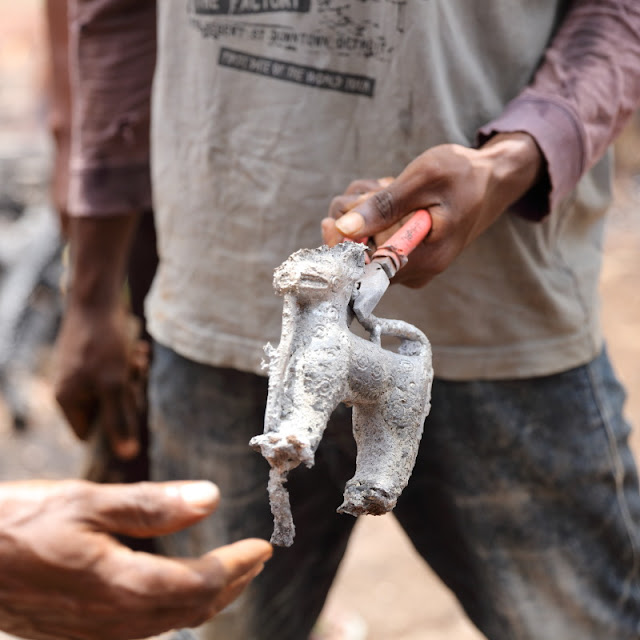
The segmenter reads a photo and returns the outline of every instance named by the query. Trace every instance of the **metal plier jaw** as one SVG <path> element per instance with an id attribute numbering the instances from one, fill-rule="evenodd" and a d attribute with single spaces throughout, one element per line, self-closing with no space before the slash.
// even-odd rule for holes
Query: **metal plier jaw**
<path id="1" fill-rule="evenodd" d="M 396 233 L 391 236 L 385 244 L 377 248 L 372 255 L 370 263 L 366 266 L 364 274 L 354 289 L 350 305 L 355 316 L 364 327 L 371 323 L 369 319 L 373 310 L 377 305 L 389 286 L 390 281 L 400 269 L 408 263 L 408 256 L 424 239 L 430 232 L 432 225 L 432 217 L 426 209 L 416 210 L 413 215 Z"/>

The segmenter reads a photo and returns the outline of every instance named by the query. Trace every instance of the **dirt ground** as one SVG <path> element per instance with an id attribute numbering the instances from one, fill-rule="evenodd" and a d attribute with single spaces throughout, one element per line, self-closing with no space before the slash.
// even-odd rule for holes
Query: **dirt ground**
<path id="1" fill-rule="evenodd" d="M 328 619 L 342 618 L 352 627 L 354 639 L 369 640 L 471 640 L 483 638 L 465 618 L 456 602 L 417 555 L 393 516 L 361 518 L 327 605 Z M 624 147 L 626 170 L 619 175 L 617 199 L 609 220 L 602 279 L 603 321 L 613 362 L 629 393 L 627 412 L 632 423 L 638 426 L 632 438 L 636 456 L 640 458 L 640 293 L 638 278 L 640 273 L 640 148 L 640 144 Z M 43 132 L 42 103 L 30 101 L 42 86 L 41 64 L 43 36 L 39 16 L 42 4 L 39 0 L 22 0 L 20 4 L 0 0 L 0 160 L 10 159 L 12 154 L 49 152 Z M 0 404 L 0 480 L 34 477 L 60 477 L 78 475 L 82 469 L 83 448 L 70 435 L 55 407 L 46 378 L 36 378 L 30 383 L 32 426 L 23 436 L 12 431 Z"/>

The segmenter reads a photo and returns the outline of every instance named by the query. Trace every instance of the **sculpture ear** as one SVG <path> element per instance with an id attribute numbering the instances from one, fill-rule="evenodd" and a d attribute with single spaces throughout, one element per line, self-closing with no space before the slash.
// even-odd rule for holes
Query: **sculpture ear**
<path id="1" fill-rule="evenodd" d="M 367 245 L 361 242 L 344 242 L 343 245 L 347 245 L 345 250 L 349 252 L 349 257 L 352 261 L 355 266 L 363 268 L 365 264 L 365 254 L 367 249 Z"/>
<path id="2" fill-rule="evenodd" d="M 283 293 L 291 289 L 294 284 L 294 279 L 291 273 L 282 265 L 275 270 L 273 280 L 273 287 L 275 291 L 279 293 Z"/>

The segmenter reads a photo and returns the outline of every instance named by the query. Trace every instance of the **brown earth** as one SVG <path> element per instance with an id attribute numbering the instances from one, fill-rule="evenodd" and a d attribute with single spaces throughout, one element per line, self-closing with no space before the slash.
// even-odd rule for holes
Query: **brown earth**
<path id="1" fill-rule="evenodd" d="M 364 622 L 367 640 L 471 640 L 483 638 L 465 618 L 452 595 L 443 587 L 413 549 L 393 516 L 361 518 L 327 604 L 328 620 L 339 618 L 352 622 L 354 629 Z M 640 288 L 637 283 L 640 272 L 640 173 L 640 144 L 630 133 L 619 146 L 626 170 L 619 173 L 617 200 L 609 222 L 602 279 L 603 319 L 611 357 L 629 393 L 627 412 L 632 423 L 640 426 Z M 0 2 L 0 161 L 32 153 L 47 154 L 48 148 L 44 128 L 41 94 L 42 82 L 43 35 L 41 19 L 42 1 L 23 0 L 19 3 Z M 34 477 L 61 477 L 79 475 L 82 466 L 83 448 L 73 439 L 56 409 L 47 380 L 43 376 L 30 382 L 32 426 L 24 435 L 13 433 L 0 405 L 0 480 Z M 633 447 L 640 458 L 640 433 L 636 430 L 632 437 Z"/>

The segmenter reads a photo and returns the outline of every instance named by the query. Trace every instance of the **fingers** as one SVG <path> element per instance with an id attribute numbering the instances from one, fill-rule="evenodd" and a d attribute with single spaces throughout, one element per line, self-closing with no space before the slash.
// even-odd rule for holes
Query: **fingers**
<path id="1" fill-rule="evenodd" d="M 135 637 L 145 637 L 176 627 L 197 626 L 232 602 L 262 569 L 272 552 L 271 546 L 263 540 L 246 540 L 220 548 L 197 558 L 168 558 L 130 551 L 104 532 L 120 532 L 136 535 L 165 534 L 192 523 L 210 512 L 218 502 L 218 489 L 210 482 L 187 482 L 107 486 L 78 481 L 41 482 L 0 484 L 0 503 L 11 515 L 9 522 L 18 528 L 19 553 L 5 553 L 3 560 L 11 575 L 18 576 L 12 585 L 22 585 L 21 576 L 30 576 L 34 590 L 17 595 L 11 590 L 19 615 L 30 622 L 36 621 L 55 631 L 50 637 L 124 639 Z"/>
<path id="2" fill-rule="evenodd" d="M 64 380 L 56 383 L 56 389 L 55 394 L 56 400 L 73 431 L 79 439 L 85 440 L 89 437 L 98 406 L 98 402 L 95 394 L 79 390 L 73 382 L 69 380 Z"/>
<path id="3" fill-rule="evenodd" d="M 372 179 L 359 179 L 350 183 L 344 193 L 347 195 L 357 195 L 376 191 L 381 188 L 378 180 Z"/>
<path id="4" fill-rule="evenodd" d="M 333 247 L 342 242 L 346 238 L 336 229 L 336 220 L 330 217 L 322 219 L 321 226 L 323 242 L 330 247 Z"/>
<path id="5" fill-rule="evenodd" d="M 132 379 L 145 379 L 148 377 L 150 360 L 150 344 L 145 340 L 139 339 L 133 344 L 129 358 L 129 364 Z"/>
<path id="6" fill-rule="evenodd" d="M 352 182 L 346 190 L 344 194 L 363 194 L 369 192 L 375 192 L 382 188 L 386 188 L 388 186 L 394 181 L 394 177 L 384 177 L 377 179 L 359 179 Z"/>
<path id="7" fill-rule="evenodd" d="M 243 577 L 259 568 L 272 556 L 273 550 L 271 545 L 265 541 L 260 539 L 246 539 L 217 549 L 207 554 L 210 557 L 215 557 L 221 563 L 224 568 L 229 581 L 232 582 Z"/>
<path id="8" fill-rule="evenodd" d="M 336 219 L 339 218 L 358 205 L 366 200 L 379 190 L 387 187 L 395 180 L 390 177 L 386 177 L 375 180 L 363 179 L 352 182 L 347 189 L 344 194 L 333 199 L 329 209 L 329 217 Z"/>
<path id="9" fill-rule="evenodd" d="M 398 200 L 392 186 L 382 189 L 371 195 L 353 207 L 335 222 L 337 230 L 346 237 L 353 238 L 373 235 L 387 228 L 396 222 L 407 213 L 398 204 Z"/>
<path id="10" fill-rule="evenodd" d="M 379 188 L 383 188 L 383 189 L 388 187 L 394 182 L 395 178 L 393 177 L 385 177 L 376 180 L 377 183 Z"/>
<path id="11" fill-rule="evenodd" d="M 247 539 L 216 549 L 194 561 L 188 561 L 191 565 L 213 582 L 218 571 L 222 570 L 224 580 L 219 589 L 215 599 L 211 603 L 210 608 L 207 613 L 207 617 L 214 615 L 236 599 L 251 581 L 263 570 L 265 562 L 272 556 L 273 549 L 270 544 L 263 540 L 257 539 Z"/>
<path id="12" fill-rule="evenodd" d="M 376 191 L 368 191 L 364 193 L 354 194 L 345 194 L 335 197 L 330 204 L 329 213 L 329 218 L 338 219 L 369 198 Z"/>
<path id="13" fill-rule="evenodd" d="M 100 396 L 100 410 L 98 416 L 98 425 L 101 431 L 106 434 L 112 450 L 120 459 L 127 460 L 134 458 L 139 452 L 139 440 L 138 415 L 134 391 L 127 385 L 118 383 L 102 389 Z"/>
<path id="14" fill-rule="evenodd" d="M 203 622 L 220 611 L 236 598 L 244 589 L 262 570 L 272 554 L 272 547 L 267 541 L 256 539 L 246 539 L 214 550 L 197 558 L 166 558 L 140 553 L 135 553 L 123 548 L 111 557 L 112 565 L 104 568 L 110 572 L 118 571 L 120 582 L 128 585 L 147 600 L 151 597 L 156 599 L 155 606 L 185 606 L 189 620 L 182 620 L 183 625 L 194 626 Z"/>
<path id="15" fill-rule="evenodd" d="M 139 483 L 124 485 L 94 485 L 86 483 L 87 494 L 84 498 L 84 519 L 96 530 L 136 537 L 149 537 L 163 535 L 180 530 L 195 523 L 214 511 L 219 501 L 219 490 L 213 483 L 205 481 L 191 481 L 193 482 Z"/>
<path id="16" fill-rule="evenodd" d="M 272 552 L 270 545 L 263 540 L 244 540 L 215 550 L 198 558 L 165 558 L 142 553 L 134 553 L 114 542 L 110 552 L 99 566 L 99 570 L 106 583 L 116 590 L 119 601 L 126 603 L 120 610 L 118 619 L 127 621 L 126 627 L 129 634 L 121 637 L 132 637 L 131 632 L 135 628 L 134 637 L 144 637 L 171 627 L 193 627 L 201 624 L 224 608 L 240 594 L 255 576 L 259 574 Z M 120 636 L 119 632 L 113 632 L 114 637 Z"/>
<path id="17" fill-rule="evenodd" d="M 348 215 L 350 211 L 360 206 L 381 189 L 388 187 L 395 179 L 390 177 L 374 180 L 363 179 L 352 182 L 343 195 L 334 198 L 331 203 L 328 217 L 323 219 L 321 225 L 323 240 L 330 248 L 343 241 L 347 236 L 351 239 L 362 240 L 368 237 L 367 233 L 357 234 L 346 234 L 335 222 Z M 363 227 L 360 223 L 357 227 Z"/>
<path id="18" fill-rule="evenodd" d="M 150 344 L 143 340 L 136 340 L 131 344 L 127 357 L 127 368 L 126 379 L 100 389 L 100 409 L 98 415 L 99 428 L 107 436 L 111 449 L 117 457 L 123 460 L 131 460 L 140 453 L 139 431 L 140 415 L 144 412 L 146 405 L 146 386 L 150 356 Z"/>
<path id="19" fill-rule="evenodd" d="M 132 459 L 139 453 L 138 428 L 138 402 L 134 388 L 119 383 L 105 387 L 98 393 L 76 388 L 72 381 L 65 381 L 57 384 L 56 399 L 69 424 L 78 438 L 84 440 L 88 438 L 95 425 L 106 434 L 112 449 L 117 456 L 124 460 Z"/>
<path id="20" fill-rule="evenodd" d="M 330 206 L 329 216 L 337 220 L 333 238 L 340 234 L 342 238 L 347 237 L 353 239 L 370 236 L 392 224 L 401 214 L 393 215 L 389 213 L 390 196 L 389 189 L 394 183 L 394 178 L 386 177 L 374 181 L 368 180 L 360 180 L 351 184 L 344 195 L 334 198 Z M 382 221 L 377 220 L 382 217 Z"/>

